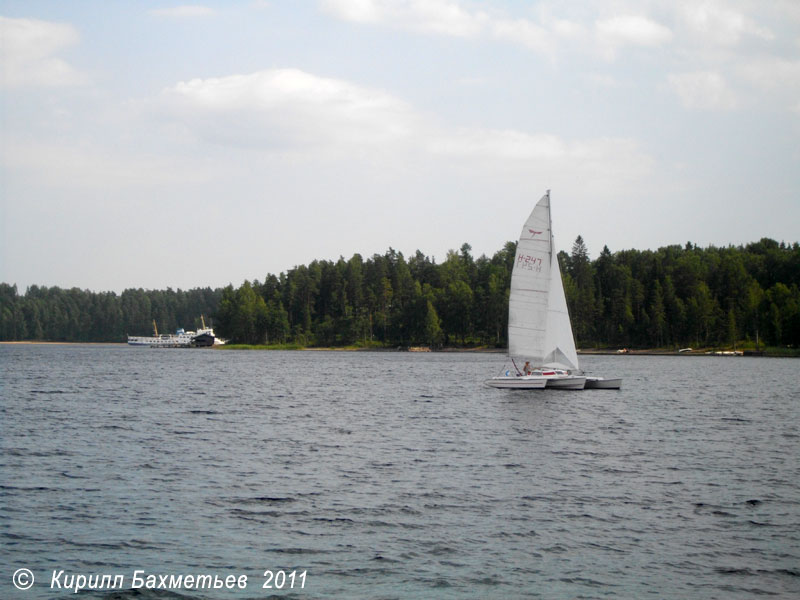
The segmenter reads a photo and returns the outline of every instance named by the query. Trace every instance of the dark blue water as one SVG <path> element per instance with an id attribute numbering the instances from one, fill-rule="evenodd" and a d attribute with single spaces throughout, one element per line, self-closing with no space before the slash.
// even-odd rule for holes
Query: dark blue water
<path id="1" fill-rule="evenodd" d="M 500 371 L 505 357 L 491 354 L 445 354 L 159 350 L 112 346 L 0 345 L 0 436 L 0 598 L 73 598 L 71 590 L 50 590 L 53 570 L 74 574 L 122 574 L 127 588 L 134 573 L 248 575 L 246 590 L 118 591 L 114 598 L 707 598 L 800 597 L 800 361 L 774 359 L 671 357 L 584 357 L 586 371 L 625 377 L 622 391 L 503 391 L 482 386 L 482 380 Z M 303 588 L 262 589 L 267 571 L 307 572 Z M 13 588 L 12 573 L 24 566 L 37 578 L 31 590 Z M 105 590 L 90 597 L 113 597 Z"/>

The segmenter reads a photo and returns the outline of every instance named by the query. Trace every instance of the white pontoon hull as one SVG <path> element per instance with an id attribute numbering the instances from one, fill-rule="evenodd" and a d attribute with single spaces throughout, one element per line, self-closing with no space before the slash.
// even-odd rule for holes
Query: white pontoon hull
<path id="1" fill-rule="evenodd" d="M 583 390 L 586 384 L 587 378 L 583 376 L 574 376 L 570 375 L 560 376 L 555 376 L 546 377 L 546 387 L 556 389 L 579 390 Z"/>
<path id="2" fill-rule="evenodd" d="M 620 389 L 622 379 L 620 378 L 587 377 L 586 382 L 585 389 Z"/>
<path id="3" fill-rule="evenodd" d="M 505 389 L 543 389 L 546 385 L 548 379 L 544 377 L 522 376 L 499 376 L 485 380 L 485 384 L 491 387 Z"/>

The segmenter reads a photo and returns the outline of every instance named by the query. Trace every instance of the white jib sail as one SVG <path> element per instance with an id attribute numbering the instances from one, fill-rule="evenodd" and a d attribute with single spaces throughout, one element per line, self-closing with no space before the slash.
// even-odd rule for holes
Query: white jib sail
<path id="1" fill-rule="evenodd" d="M 533 366 L 578 370 L 579 365 L 556 252 L 553 243 L 550 212 L 549 190 L 536 205 L 522 229 L 512 274 L 509 304 L 509 356 L 523 358 L 530 361 Z"/>

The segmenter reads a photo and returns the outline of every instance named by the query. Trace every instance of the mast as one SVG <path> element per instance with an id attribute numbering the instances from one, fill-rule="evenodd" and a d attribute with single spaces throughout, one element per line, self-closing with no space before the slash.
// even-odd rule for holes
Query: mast
<path id="1" fill-rule="evenodd" d="M 545 194 L 548 200 L 548 217 L 549 221 L 548 224 L 550 236 L 550 247 L 549 251 L 551 264 L 552 264 L 553 257 L 554 241 L 552 225 L 552 209 L 550 201 L 550 189 L 548 189 Z"/>

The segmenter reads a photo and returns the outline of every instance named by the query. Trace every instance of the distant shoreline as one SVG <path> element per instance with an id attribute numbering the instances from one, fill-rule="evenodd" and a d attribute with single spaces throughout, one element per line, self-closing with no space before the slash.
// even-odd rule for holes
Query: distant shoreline
<path id="1" fill-rule="evenodd" d="M 23 340 L 25 341 L 0 341 L 0 345 L 106 345 L 110 346 L 119 345 L 127 345 L 127 342 L 75 342 L 53 341 Z"/>
<path id="2" fill-rule="evenodd" d="M 448 347 L 435 350 L 427 350 L 423 347 L 414 349 L 393 347 L 294 347 L 285 348 L 262 346 L 255 346 L 222 345 L 210 348 L 198 348 L 198 350 L 207 349 L 221 350 L 264 351 L 275 350 L 320 352 L 324 351 L 345 352 L 391 352 L 432 353 L 470 353 L 505 354 L 507 349 L 501 348 L 478 347 L 470 348 Z M 791 350 L 783 352 L 774 349 L 761 351 L 760 355 L 750 350 L 748 354 L 726 355 L 714 354 L 723 350 L 705 348 L 683 352 L 679 352 L 675 350 L 653 349 L 629 349 L 624 352 L 608 349 L 578 349 L 577 354 L 583 356 L 666 356 L 699 357 L 719 356 L 751 358 L 800 358 L 800 352 Z M 110 346 L 128 346 L 127 342 L 82 342 L 40 341 L 26 340 L 24 341 L 0 341 L 0 346 L 50 345 L 55 346 L 81 345 Z"/>

